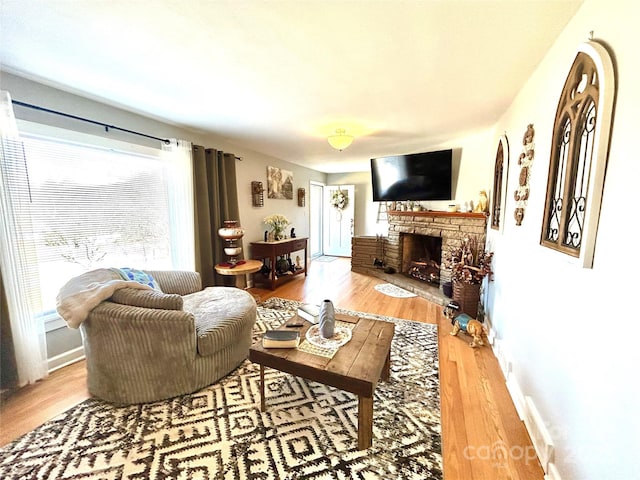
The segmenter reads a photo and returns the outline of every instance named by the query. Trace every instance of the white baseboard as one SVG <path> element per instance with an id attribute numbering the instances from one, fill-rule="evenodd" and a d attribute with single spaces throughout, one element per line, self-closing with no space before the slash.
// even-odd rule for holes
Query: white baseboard
<path id="1" fill-rule="evenodd" d="M 547 428 L 534 402 L 532 397 L 524 395 L 517 378 L 513 371 L 513 361 L 504 340 L 498 339 L 488 316 L 485 320 L 487 331 L 487 338 L 493 347 L 494 353 L 506 380 L 507 389 L 520 418 L 523 422 L 545 474 L 545 480 L 562 480 L 554 463 L 555 446 Z"/>
<path id="2" fill-rule="evenodd" d="M 524 395 L 516 376 L 513 371 L 513 362 L 504 341 L 496 338 L 492 347 L 506 380 L 506 385 L 519 417 L 523 422 L 531 440 L 537 456 L 546 474 L 544 480 L 561 480 L 556 468 L 553 463 L 555 446 L 547 428 L 536 406 L 532 397 Z"/>
<path id="3" fill-rule="evenodd" d="M 493 327 L 490 316 L 488 312 L 485 312 L 484 318 L 484 322 L 486 331 L 487 339 L 490 345 L 494 347 L 497 336 L 496 338 L 496 333 Z"/>
<path id="4" fill-rule="evenodd" d="M 83 345 L 74 349 L 70 350 L 52 358 L 48 359 L 48 372 L 50 373 L 54 371 L 76 362 L 85 358 Z"/>
<path id="5" fill-rule="evenodd" d="M 510 378 L 507 380 L 506 385 L 520 419 L 520 420 L 524 421 L 525 416 L 526 412 L 526 405 L 524 396 L 518 383 L 514 375 L 510 375 Z"/>
<path id="6" fill-rule="evenodd" d="M 512 363 L 509 354 L 508 354 L 503 341 L 496 338 L 494 338 L 493 346 L 493 350 L 496 357 L 499 363 L 501 369 L 506 380 L 508 380 L 511 375 L 512 369 Z"/>
<path id="7" fill-rule="evenodd" d="M 526 410 L 524 422 L 536 452 L 544 471 L 548 472 L 549 463 L 553 461 L 554 449 L 554 444 L 541 416 L 531 396 L 527 396 L 525 400 L 526 404 Z"/>
<path id="8" fill-rule="evenodd" d="M 548 465 L 548 469 L 545 475 L 544 476 L 544 480 L 561 480 L 561 477 L 559 472 L 556 466 L 552 461 Z"/>

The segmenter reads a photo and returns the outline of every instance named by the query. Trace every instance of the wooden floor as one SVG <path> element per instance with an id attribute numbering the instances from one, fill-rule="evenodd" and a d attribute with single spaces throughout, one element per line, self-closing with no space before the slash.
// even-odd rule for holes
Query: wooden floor
<path id="1" fill-rule="evenodd" d="M 385 296 L 374 289 L 382 280 L 350 271 L 350 259 L 338 259 L 332 262 L 311 262 L 308 277 L 300 276 L 272 291 L 254 288 L 250 291 L 263 301 L 272 296 L 317 303 L 326 298 L 331 299 L 336 307 L 438 324 L 439 340 L 443 458 L 445 480 L 543 479 L 543 472 L 535 456 L 530 440 L 507 392 L 504 379 L 496 359 L 489 346 L 473 349 L 468 346 L 469 338 L 462 334 L 458 337 L 450 337 L 451 324 L 442 316 L 441 307 L 419 297 L 402 299 Z M 9 398 L 0 408 L 0 446 L 7 443 L 88 397 L 84 362 L 79 362 L 52 373 L 46 380 L 24 388 Z"/>

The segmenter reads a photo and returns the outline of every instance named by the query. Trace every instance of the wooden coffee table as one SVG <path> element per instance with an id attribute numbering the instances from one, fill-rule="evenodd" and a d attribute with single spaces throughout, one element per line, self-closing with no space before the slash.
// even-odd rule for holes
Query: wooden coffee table
<path id="1" fill-rule="evenodd" d="M 264 368 L 269 367 L 349 392 L 358 395 L 358 450 L 366 449 L 372 445 L 373 410 L 373 395 L 379 379 L 388 380 L 390 373 L 390 351 L 395 325 L 389 322 L 373 320 L 346 315 L 336 314 L 336 319 L 355 324 L 350 341 L 341 347 L 331 359 L 301 351 L 297 349 L 264 349 L 260 340 L 252 345 L 249 352 L 249 360 L 260 365 L 260 383 L 261 411 L 265 411 L 265 391 Z M 296 315 L 286 323 L 303 322 L 304 326 L 299 329 L 301 333 L 301 344 L 305 336 L 306 330 L 312 325 Z"/>

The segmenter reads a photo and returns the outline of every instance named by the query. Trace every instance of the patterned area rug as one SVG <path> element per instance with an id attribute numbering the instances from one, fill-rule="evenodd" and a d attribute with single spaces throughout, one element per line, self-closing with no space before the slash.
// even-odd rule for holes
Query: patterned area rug
<path id="1" fill-rule="evenodd" d="M 379 292 L 392 297 L 405 298 L 416 297 L 417 295 L 413 293 L 392 284 L 386 283 L 384 284 L 379 284 L 374 287 Z"/>
<path id="2" fill-rule="evenodd" d="M 389 382 L 380 382 L 375 392 L 373 446 L 363 451 L 357 450 L 357 396 L 270 369 L 266 369 L 267 412 L 259 411 L 259 367 L 247 361 L 220 382 L 195 393 L 160 402 L 119 408 L 95 399 L 87 400 L 13 442 L 0 450 L 0 478 L 7 479 L 311 479 L 442 479 L 437 340 L 436 326 L 363 313 L 366 317 L 395 322 L 396 326 L 391 355 L 391 378 Z M 254 333 L 256 340 L 265 329 L 276 327 L 294 314 L 298 302 L 273 298 L 258 307 L 259 317 Z"/>

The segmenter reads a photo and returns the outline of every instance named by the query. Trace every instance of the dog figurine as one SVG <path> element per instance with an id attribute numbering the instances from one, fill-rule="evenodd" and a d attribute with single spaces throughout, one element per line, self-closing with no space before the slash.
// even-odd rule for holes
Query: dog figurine
<path id="1" fill-rule="evenodd" d="M 455 337 L 461 330 L 469 334 L 473 339 L 469 345 L 474 348 L 479 345 L 484 345 L 482 338 L 483 331 L 484 329 L 482 323 L 465 313 L 459 313 L 460 307 L 459 303 L 455 301 L 451 301 L 443 310 L 445 317 L 450 318 L 454 329 L 449 333 Z"/>

